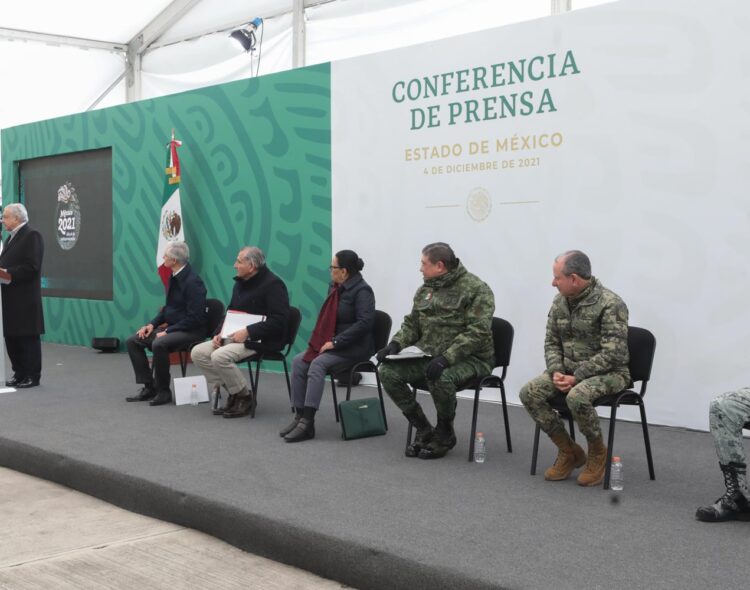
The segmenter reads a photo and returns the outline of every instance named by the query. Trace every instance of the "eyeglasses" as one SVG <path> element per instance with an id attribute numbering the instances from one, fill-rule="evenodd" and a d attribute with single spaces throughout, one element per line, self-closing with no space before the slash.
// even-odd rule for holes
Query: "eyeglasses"
<path id="1" fill-rule="evenodd" d="M 331 265 L 330 267 L 329 265 L 329 270 L 339 270 L 344 268 L 345 267 L 335 266 Z"/>

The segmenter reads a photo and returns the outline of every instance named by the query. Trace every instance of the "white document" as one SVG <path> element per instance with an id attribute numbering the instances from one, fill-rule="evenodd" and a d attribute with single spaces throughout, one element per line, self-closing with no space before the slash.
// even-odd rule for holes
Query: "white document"
<path id="1" fill-rule="evenodd" d="M 401 350 L 398 354 L 392 355 L 387 355 L 385 359 L 392 360 L 405 360 L 419 358 L 424 358 L 432 356 L 426 353 L 416 346 L 410 346 Z"/>
<path id="2" fill-rule="evenodd" d="M 266 317 L 267 316 L 251 314 L 245 312 L 233 310 L 228 310 L 222 327 L 221 334 L 221 338 L 227 338 L 237 331 L 245 328 L 250 325 L 260 322 L 265 321 Z"/>
<path id="3" fill-rule="evenodd" d="M 210 401 L 205 377 L 204 375 L 195 376 L 180 378 L 174 378 L 175 406 L 190 404 L 194 384 L 199 404 Z"/>

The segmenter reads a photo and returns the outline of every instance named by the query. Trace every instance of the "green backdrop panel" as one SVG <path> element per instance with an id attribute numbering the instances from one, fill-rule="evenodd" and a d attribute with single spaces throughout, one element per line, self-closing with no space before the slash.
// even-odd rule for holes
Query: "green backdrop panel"
<path id="1" fill-rule="evenodd" d="M 209 295 L 228 303 L 233 283 L 233 263 L 241 245 L 257 245 L 266 252 L 269 267 L 286 281 L 292 304 L 301 308 L 303 321 L 296 349 L 304 348 L 326 291 L 331 253 L 330 66 L 325 64 L 21 126 L 2 131 L 3 194 L 5 202 L 18 201 L 18 160 L 111 146 L 113 151 L 113 195 L 114 301 L 104 301 L 45 298 L 46 341 L 88 346 L 93 336 L 119 336 L 122 340 L 152 317 L 164 300 L 164 290 L 156 272 L 157 231 L 165 181 L 164 164 L 167 143 L 174 127 L 175 137 L 184 143 L 179 150 L 181 166 L 181 199 L 186 239 L 191 249 L 191 263 L 207 284 Z"/>

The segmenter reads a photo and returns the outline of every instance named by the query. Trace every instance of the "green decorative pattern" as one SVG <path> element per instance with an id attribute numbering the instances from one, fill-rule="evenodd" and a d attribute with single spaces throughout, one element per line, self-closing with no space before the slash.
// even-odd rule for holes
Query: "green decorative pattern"
<path id="1" fill-rule="evenodd" d="M 228 302 L 234 275 L 232 264 L 241 245 L 257 245 L 266 252 L 269 267 L 288 284 L 291 302 L 302 310 L 303 321 L 296 348 L 304 348 L 327 290 L 331 248 L 331 183 L 330 66 L 325 64 L 2 130 L 3 193 L 5 202 L 18 201 L 18 160 L 111 146 L 113 150 L 113 193 L 114 301 L 45 298 L 46 341 L 89 346 L 92 336 L 117 336 L 124 339 L 153 315 L 165 298 L 155 265 L 157 234 L 164 182 L 164 157 L 172 129 L 183 144 L 179 151 L 181 166 L 181 203 L 192 264 L 206 282 L 210 296 Z"/>

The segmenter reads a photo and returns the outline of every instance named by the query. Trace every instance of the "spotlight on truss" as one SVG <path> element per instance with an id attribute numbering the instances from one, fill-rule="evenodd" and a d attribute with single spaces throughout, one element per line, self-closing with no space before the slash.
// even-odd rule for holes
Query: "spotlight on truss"
<path id="1" fill-rule="evenodd" d="M 257 40 L 254 32 L 263 24 L 263 20 L 260 18 L 255 18 L 254 20 L 238 29 L 234 30 L 230 35 L 231 38 L 236 40 L 242 47 L 245 52 L 250 52 L 255 50 Z"/>

